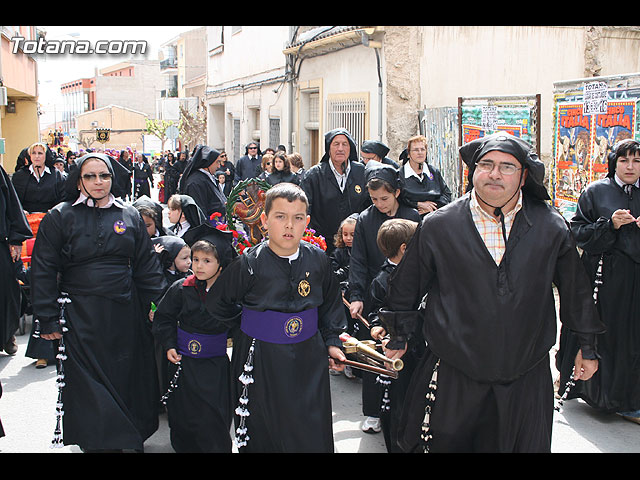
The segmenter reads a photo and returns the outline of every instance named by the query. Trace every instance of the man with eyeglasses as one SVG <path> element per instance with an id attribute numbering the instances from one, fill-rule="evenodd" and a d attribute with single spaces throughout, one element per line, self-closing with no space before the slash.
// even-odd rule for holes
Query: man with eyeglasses
<path id="1" fill-rule="evenodd" d="M 460 155 L 469 169 L 469 189 L 464 196 L 427 216 L 412 240 L 390 283 L 386 310 L 379 314 L 391 336 L 386 353 L 392 358 L 401 357 L 408 337 L 419 327 L 427 344 L 427 352 L 416 369 L 406 396 L 399 443 L 407 451 L 458 452 L 550 452 L 553 416 L 553 391 L 549 352 L 556 341 L 556 311 L 552 283 L 558 288 L 562 323 L 580 337 L 581 353 L 575 357 L 575 379 L 586 380 L 597 370 L 596 335 L 604 331 L 593 303 L 591 285 L 579 258 L 573 237 L 564 218 L 548 203 L 549 197 L 544 186 L 544 166 L 527 142 L 503 132 L 473 140 L 460 148 Z"/>
<path id="2" fill-rule="evenodd" d="M 245 155 L 238 159 L 236 166 L 236 181 L 239 182 L 251 178 L 257 178 L 262 172 L 261 164 L 262 158 L 262 154 L 260 150 L 258 142 L 251 142 L 246 146 Z"/>

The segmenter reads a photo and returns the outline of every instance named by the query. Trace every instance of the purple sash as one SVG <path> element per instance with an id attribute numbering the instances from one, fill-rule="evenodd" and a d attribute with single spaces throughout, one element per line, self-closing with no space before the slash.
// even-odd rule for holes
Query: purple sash
<path id="1" fill-rule="evenodd" d="M 241 330 L 249 336 L 265 342 L 281 344 L 290 344 L 302 342 L 312 337 L 316 332 L 318 328 L 318 319 L 317 308 L 309 309 L 301 312 L 289 313 L 267 310 L 263 312 L 249 309 L 245 307 L 242 311 Z"/>
<path id="2" fill-rule="evenodd" d="M 177 347 L 178 353 L 194 358 L 208 358 L 226 355 L 227 345 L 227 333 L 215 335 L 200 334 L 187 332 L 179 328 L 177 330 Z"/>

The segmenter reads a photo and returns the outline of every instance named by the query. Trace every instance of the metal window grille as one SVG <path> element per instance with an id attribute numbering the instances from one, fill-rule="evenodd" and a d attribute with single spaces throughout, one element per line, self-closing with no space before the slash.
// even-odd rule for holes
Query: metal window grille
<path id="1" fill-rule="evenodd" d="M 269 135 L 270 145 L 275 148 L 280 144 L 280 118 L 270 118 L 269 121 Z"/>
<path id="2" fill-rule="evenodd" d="M 236 161 L 241 157 L 240 148 L 240 120 L 234 119 L 233 122 L 233 143 L 234 157 Z"/>
<path id="3" fill-rule="evenodd" d="M 355 142 L 358 149 L 365 139 L 366 115 L 366 111 L 367 103 L 365 99 L 356 97 L 352 98 L 344 98 L 327 100 L 327 131 L 337 128 L 344 128 L 348 130 Z"/>
<path id="4" fill-rule="evenodd" d="M 320 93 L 317 92 L 309 94 L 309 99 L 308 106 L 309 110 L 308 115 L 308 122 L 319 122 L 319 94 Z"/>

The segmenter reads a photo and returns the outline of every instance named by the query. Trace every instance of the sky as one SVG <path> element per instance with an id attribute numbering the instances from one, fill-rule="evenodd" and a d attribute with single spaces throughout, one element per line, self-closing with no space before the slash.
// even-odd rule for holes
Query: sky
<path id="1" fill-rule="evenodd" d="M 82 78 L 94 77 L 96 67 L 101 68 L 117 64 L 129 58 L 152 60 L 158 59 L 158 52 L 162 43 L 172 39 L 179 34 L 200 27 L 194 26 L 176 26 L 172 25 L 154 26 L 149 25 L 139 26 L 61 26 L 37 26 L 46 32 L 46 40 L 65 40 L 90 42 L 93 47 L 98 40 L 123 40 L 138 41 L 143 40 L 147 42 L 146 55 L 127 56 L 111 54 L 61 54 L 47 53 L 34 55 L 38 63 L 39 93 L 39 100 L 42 106 L 41 126 L 53 123 L 56 115 L 56 111 L 61 112 L 63 103 L 60 92 L 60 86 L 67 82 Z"/>

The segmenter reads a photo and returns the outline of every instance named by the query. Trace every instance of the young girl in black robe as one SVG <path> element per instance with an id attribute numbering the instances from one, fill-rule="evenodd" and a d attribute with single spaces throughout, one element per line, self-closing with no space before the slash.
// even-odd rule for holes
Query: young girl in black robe
<path id="1" fill-rule="evenodd" d="M 359 214 L 356 225 L 351 256 L 349 275 L 350 301 L 351 318 L 357 318 L 358 313 L 366 318 L 371 309 L 371 301 L 369 287 L 387 259 L 379 248 L 376 241 L 379 228 L 387 219 L 400 218 L 420 222 L 421 218 L 417 210 L 400 203 L 398 199 L 401 193 L 398 172 L 391 166 L 381 164 L 366 169 L 367 188 L 373 204 Z M 362 392 L 364 421 L 361 427 L 364 432 L 377 433 L 381 430 L 379 416 L 382 390 L 376 382 L 375 374 L 368 372 L 362 372 Z M 370 331 L 361 325 L 355 336 L 361 340 L 371 340 Z"/>
<path id="2" fill-rule="evenodd" d="M 230 233 L 222 232 L 208 224 L 203 224 L 187 234 L 187 239 L 191 245 L 194 274 L 172 283 L 156 309 L 153 325 L 154 335 L 163 346 L 170 364 L 169 373 L 174 377 L 165 398 L 172 446 L 177 453 L 220 453 L 231 452 L 232 445 L 230 433 L 232 409 L 229 391 L 229 359 L 227 355 L 227 327 L 207 312 L 204 302 L 217 286 L 218 277 L 234 255 Z"/>
<path id="3" fill-rule="evenodd" d="M 216 295 L 208 298 L 207 307 L 210 312 L 240 329 L 233 338 L 232 370 L 234 383 L 232 389 L 233 398 L 238 401 L 236 411 L 236 441 L 240 452 L 333 452 L 332 411 L 328 367 L 341 371 L 345 365 L 338 365 L 334 360 L 345 360 L 339 335 L 346 329 L 346 318 L 338 283 L 331 269 L 330 260 L 323 250 L 302 239 L 308 221 L 306 196 L 300 187 L 284 182 L 267 190 L 262 222 L 268 233 L 268 239 L 247 250 L 224 270 L 216 286 Z M 242 306 L 242 317 L 235 316 L 237 304 Z"/>

